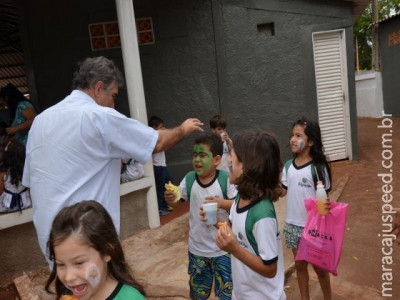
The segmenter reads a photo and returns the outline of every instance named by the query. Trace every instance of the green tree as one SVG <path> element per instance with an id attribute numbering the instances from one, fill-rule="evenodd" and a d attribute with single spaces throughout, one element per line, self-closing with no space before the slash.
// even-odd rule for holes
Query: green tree
<path id="1" fill-rule="evenodd" d="M 370 2 L 363 14 L 359 17 L 354 25 L 354 34 L 357 39 L 358 43 L 358 49 L 359 61 L 360 69 L 365 70 L 371 70 L 372 66 L 372 60 L 371 62 L 372 52 L 372 2 Z M 379 6 L 379 20 L 384 19 L 392 15 L 400 12 L 400 0 L 379 0 L 378 4 Z"/>

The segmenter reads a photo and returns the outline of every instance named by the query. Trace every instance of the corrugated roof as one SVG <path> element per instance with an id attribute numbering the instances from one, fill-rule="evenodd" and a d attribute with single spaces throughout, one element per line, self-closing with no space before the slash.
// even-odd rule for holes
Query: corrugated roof
<path id="1" fill-rule="evenodd" d="M 387 17 L 381 20 L 379 20 L 379 23 L 382 23 L 387 21 L 391 19 L 393 19 L 399 17 L 400 17 L 400 12 L 399 12 L 395 14 Z"/>
<path id="2" fill-rule="evenodd" d="M 21 43 L 18 24 L 18 18 L 15 0 L 1 0 L 0 5 L 0 88 L 4 87 L 6 84 L 11 83 L 18 87 L 21 92 L 25 94 L 29 93 L 27 82 L 26 72 Z"/>

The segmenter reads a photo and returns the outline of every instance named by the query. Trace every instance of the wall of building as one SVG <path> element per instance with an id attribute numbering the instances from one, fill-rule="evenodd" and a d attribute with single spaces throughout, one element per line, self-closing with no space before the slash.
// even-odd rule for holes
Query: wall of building
<path id="1" fill-rule="evenodd" d="M 175 125 L 188 116 L 195 116 L 204 121 L 207 130 L 210 117 L 220 112 L 228 121 L 228 132 L 232 135 L 243 130 L 256 129 L 264 129 L 275 133 L 281 145 L 284 160 L 291 155 L 287 146 L 292 122 L 304 115 L 314 119 L 318 119 L 313 58 L 312 39 L 312 32 L 344 28 L 346 32 L 348 73 L 350 104 L 351 129 L 353 137 L 353 159 L 357 158 L 356 143 L 356 108 L 354 83 L 351 3 L 328 3 L 324 1 L 293 1 L 286 3 L 279 1 L 224 1 L 220 0 L 204 1 L 154 1 L 151 7 L 148 2 L 135 0 L 136 17 L 152 16 L 156 29 L 156 42 L 153 46 L 140 46 L 148 115 L 158 115 L 164 119 L 167 126 Z M 191 147 L 194 135 L 167 153 L 168 166 L 175 180 L 179 181 L 191 167 Z M 273 23 L 274 36 L 268 36 L 268 26 Z M 172 20 L 177 20 L 174 26 Z"/>
<path id="2" fill-rule="evenodd" d="M 292 1 L 288 2 L 276 1 L 230 1 L 214 1 L 218 68 L 222 114 L 229 116 L 230 126 L 234 132 L 247 128 L 264 129 L 274 132 L 277 136 L 282 149 L 284 159 L 289 157 L 288 139 L 291 129 L 291 124 L 303 115 L 313 119 L 318 119 L 312 41 L 312 33 L 342 28 L 346 29 L 350 95 L 350 113 L 355 117 L 355 101 L 352 44 L 352 23 L 350 6 L 344 3 L 320 1 Z M 267 36 L 263 30 L 266 24 L 273 24 L 274 36 Z"/>
<path id="3" fill-rule="evenodd" d="M 208 121 L 215 114 L 221 113 L 228 121 L 228 132 L 232 135 L 242 130 L 255 129 L 264 129 L 275 133 L 281 146 L 284 160 L 291 155 L 287 146 L 292 122 L 304 115 L 314 119 L 318 119 L 313 57 L 312 32 L 344 28 L 346 32 L 351 129 L 353 140 L 353 158 L 357 158 L 356 125 L 356 108 L 353 65 L 352 16 L 351 2 L 341 1 L 312 1 L 300 0 L 292 1 L 186 0 L 134 0 L 135 18 L 152 17 L 156 42 L 151 45 L 139 46 L 148 116 L 155 115 L 163 118 L 167 127 L 176 126 L 189 117 L 197 117 L 205 123 L 204 130 L 209 131 Z M 122 69 L 121 50 L 112 50 L 92 52 L 89 39 L 88 24 L 117 20 L 114 1 L 84 1 L 72 0 L 61 4 L 46 0 L 38 2 L 19 0 L 26 12 L 22 19 L 27 28 L 25 37 L 31 56 L 30 67 L 34 72 L 38 98 L 42 110 L 63 98 L 70 90 L 72 74 L 77 61 L 88 56 L 103 55 L 115 60 Z M 191 167 L 191 150 L 196 133 L 166 153 L 168 166 L 177 184 Z M 123 113 L 129 114 L 126 93 L 123 89 L 115 107 Z M 268 36 L 270 31 L 269 24 L 273 24 L 273 36 Z"/>
<path id="4" fill-rule="evenodd" d="M 73 0 L 59 3 L 49 0 L 34 1 L 24 0 L 17 0 L 19 4 L 19 9 L 21 33 L 27 65 L 28 81 L 35 81 L 35 86 L 30 88 L 33 92 L 32 99 L 38 106 L 41 111 L 58 102 L 70 93 L 73 73 L 76 69 L 77 63 L 87 57 L 96 56 L 105 56 L 114 60 L 119 67 L 123 70 L 123 64 L 121 50 L 117 49 L 92 52 L 91 47 L 88 25 L 92 23 L 104 22 L 117 20 L 115 1 L 91 0 L 83 1 Z M 124 89 L 122 89 L 115 107 L 120 111 L 128 115 L 129 111 L 126 93 Z"/>
<path id="5" fill-rule="evenodd" d="M 155 30 L 155 41 L 153 45 L 140 46 L 140 52 L 148 117 L 156 115 L 163 119 L 166 127 L 178 126 L 185 118 L 196 117 L 203 121 L 205 130 L 209 132 L 208 122 L 211 116 L 220 113 L 220 107 L 218 85 L 214 28 L 211 1 L 195 0 L 168 0 L 158 1 L 134 0 L 135 18 L 151 17 Z M 166 152 L 167 164 L 177 184 L 191 168 L 192 146 L 197 133 L 190 136 L 172 149 Z"/>
<path id="6" fill-rule="evenodd" d="M 356 92 L 357 112 L 357 116 L 364 117 L 371 117 L 378 118 L 383 116 L 383 106 L 382 83 L 382 77 L 380 72 L 372 72 L 368 73 L 357 75 L 355 80 L 356 84 Z"/>
<path id="7" fill-rule="evenodd" d="M 379 43 L 381 63 L 382 83 L 384 106 L 384 110 L 386 114 L 391 114 L 396 117 L 400 117 L 400 91 L 399 87 L 400 77 L 399 73 L 400 67 L 400 14 L 398 16 L 383 22 L 379 24 Z"/>

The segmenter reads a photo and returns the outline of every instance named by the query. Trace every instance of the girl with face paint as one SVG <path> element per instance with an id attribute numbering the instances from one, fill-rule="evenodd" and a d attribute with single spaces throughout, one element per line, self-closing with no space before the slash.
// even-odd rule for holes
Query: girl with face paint
<path id="1" fill-rule="evenodd" d="M 120 242 L 111 218 L 103 206 L 95 201 L 83 201 L 72 206 L 63 208 L 54 219 L 48 243 L 50 258 L 55 264 L 45 287 L 47 292 L 52 293 L 50 286 L 54 281 L 58 300 L 63 295 L 69 295 L 73 294 L 76 298 L 84 300 L 95 299 L 145 299 L 142 288 L 132 276 L 125 260 Z"/>
<path id="2" fill-rule="evenodd" d="M 280 151 L 278 143 L 274 136 L 265 132 L 244 132 L 233 136 L 233 146 L 228 157 L 230 167 L 229 180 L 237 186 L 238 194 L 232 205 L 229 218 L 230 224 L 219 228 L 216 239 L 217 244 L 219 248 L 231 253 L 232 275 L 233 286 L 232 299 L 245 299 L 282 300 L 286 299 L 284 288 L 284 269 L 282 245 L 274 206 L 273 202 L 277 201 L 279 197 L 278 191 L 280 170 L 281 166 Z"/>
<path id="3" fill-rule="evenodd" d="M 286 220 L 283 231 L 286 241 L 286 247 L 292 250 L 295 259 L 302 233 L 307 220 L 307 212 L 303 201 L 308 198 L 316 198 L 316 181 L 314 177 L 323 181 L 326 191 L 330 190 L 331 175 L 329 165 L 325 156 L 323 150 L 320 128 L 316 122 L 303 118 L 293 124 L 290 140 L 290 146 L 295 159 L 286 162 L 283 169 L 281 182 L 282 186 L 282 196 L 286 196 L 287 206 Z M 295 265 L 301 297 L 301 299 L 309 299 L 308 274 L 308 261 L 295 261 Z M 325 299 L 331 299 L 331 290 L 329 273 L 313 266 L 316 273 L 317 273 L 321 288 Z M 325 209 L 330 210 L 329 198 Z"/>

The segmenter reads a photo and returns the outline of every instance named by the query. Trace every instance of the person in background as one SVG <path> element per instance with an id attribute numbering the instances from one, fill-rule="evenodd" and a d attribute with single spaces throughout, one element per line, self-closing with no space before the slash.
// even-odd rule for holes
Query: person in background
<path id="1" fill-rule="evenodd" d="M 214 135 L 218 136 L 223 142 L 223 154 L 221 160 L 221 162 L 217 169 L 219 170 L 223 170 L 229 172 L 228 163 L 227 159 L 229 152 L 229 150 L 232 146 L 232 142 L 227 132 L 226 131 L 227 123 L 224 117 L 220 115 L 216 115 L 211 118 L 209 122 L 211 131 Z"/>
<path id="2" fill-rule="evenodd" d="M 36 112 L 31 102 L 27 99 L 24 96 L 13 84 L 10 83 L 0 90 L 0 101 L 3 105 L 9 109 L 11 124 L 11 126 L 6 128 L 7 134 L 10 136 L 15 135 L 16 139 L 26 147 L 28 137 L 28 133 L 33 121 L 36 116 Z"/>
<path id="3" fill-rule="evenodd" d="M 125 259 L 122 247 L 110 216 L 102 205 L 93 201 L 84 201 L 62 209 L 56 216 L 52 224 L 48 244 L 49 256 L 54 265 L 45 286 L 46 292 L 55 293 L 51 288 L 54 284 L 58 300 L 64 295 L 72 294 L 79 299 L 126 299 L 141 300 L 145 299 L 143 287 L 135 280 Z"/>
<path id="4" fill-rule="evenodd" d="M 173 207 L 167 203 L 164 196 L 165 192 L 165 183 L 172 181 L 169 171 L 166 164 L 166 159 L 165 152 L 163 151 L 157 153 L 153 153 L 152 157 L 153 163 L 154 173 L 156 185 L 157 196 L 159 212 L 159 215 L 162 216 L 169 214 L 169 212 L 173 210 Z M 149 126 L 156 130 L 164 130 L 164 121 L 160 118 L 156 116 L 153 116 L 149 119 L 148 124 Z"/>
<path id="5" fill-rule="evenodd" d="M 144 176 L 144 168 L 143 164 L 142 164 L 137 161 L 130 159 L 123 159 L 122 162 L 122 168 L 121 177 L 120 179 L 121 183 L 125 183 L 131 181 L 136 180 Z"/>
<path id="6" fill-rule="evenodd" d="M 195 118 L 189 118 L 180 125 L 174 128 L 157 131 L 136 120 L 127 117 L 114 109 L 114 103 L 117 99 L 119 87 L 123 86 L 124 81 L 121 73 L 114 62 L 104 57 L 95 57 L 82 60 L 74 74 L 71 94 L 36 117 L 31 128 L 27 145 L 26 156 L 22 184 L 30 188 L 33 205 L 33 220 L 42 252 L 46 257 L 46 244 L 54 216 L 64 207 L 72 205 L 86 199 L 95 199 L 105 207 L 112 218 L 117 231 L 120 229 L 120 183 L 121 159 L 133 159 L 143 164 L 149 160 L 153 152 L 157 153 L 172 147 L 194 131 L 203 131 L 201 121 Z"/>
<path id="7" fill-rule="evenodd" d="M 3 156 L 3 163 L 2 167 L 4 171 L 0 172 L 0 213 L 4 213 L 23 210 L 32 206 L 32 203 L 29 191 L 26 187 L 21 184 L 22 177 L 25 158 L 25 146 L 16 140 L 11 140 L 5 148 Z"/>

